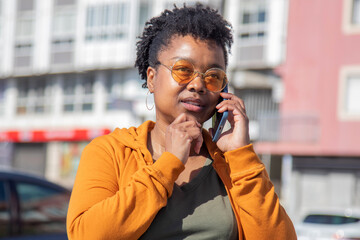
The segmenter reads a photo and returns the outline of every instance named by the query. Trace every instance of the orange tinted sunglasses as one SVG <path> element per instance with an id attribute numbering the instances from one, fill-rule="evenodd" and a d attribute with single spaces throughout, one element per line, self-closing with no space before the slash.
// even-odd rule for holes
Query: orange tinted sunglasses
<path id="1" fill-rule="evenodd" d="M 215 92 L 219 92 L 223 90 L 228 82 L 226 74 L 222 69 L 218 68 L 210 68 L 204 73 L 198 72 L 200 71 L 195 71 L 194 65 L 190 62 L 184 59 L 180 59 L 175 62 L 172 66 L 168 66 L 158 62 L 162 65 L 171 71 L 171 74 L 174 80 L 180 84 L 186 84 L 190 82 L 199 75 L 203 78 L 205 83 L 205 87 L 210 91 Z"/>

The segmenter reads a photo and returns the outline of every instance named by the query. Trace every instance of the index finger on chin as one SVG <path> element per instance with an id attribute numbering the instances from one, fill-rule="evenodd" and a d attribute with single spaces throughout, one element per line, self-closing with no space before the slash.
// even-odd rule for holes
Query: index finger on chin
<path id="1" fill-rule="evenodd" d="M 194 116 L 184 113 L 181 113 L 173 122 L 173 124 L 176 124 L 185 122 L 189 121 L 193 121 L 200 127 L 201 125 Z"/>
<path id="2" fill-rule="evenodd" d="M 174 124 L 181 123 L 187 120 L 187 117 L 185 113 L 181 113 L 180 115 L 176 117 L 174 121 L 171 123 Z"/>

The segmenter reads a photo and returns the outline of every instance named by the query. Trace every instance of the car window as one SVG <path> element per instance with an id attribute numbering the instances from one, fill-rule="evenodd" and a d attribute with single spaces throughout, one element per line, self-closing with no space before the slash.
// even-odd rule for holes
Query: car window
<path id="1" fill-rule="evenodd" d="M 334 224 L 334 225 L 338 224 L 342 224 L 359 222 L 360 220 L 360 218 L 353 217 L 349 217 L 337 215 L 317 214 L 311 214 L 313 215 L 308 215 L 304 220 L 305 223 L 325 224 Z"/>
<path id="2" fill-rule="evenodd" d="M 7 236 L 9 230 L 10 224 L 10 213 L 8 197 L 5 187 L 5 183 L 4 181 L 0 181 L 0 237 L 1 237 Z"/>
<path id="3" fill-rule="evenodd" d="M 59 191 L 59 190 L 39 185 L 27 183 L 20 183 L 16 183 L 16 188 L 19 199 L 22 234 L 26 235 L 31 234 L 58 233 L 66 231 L 66 216 L 69 198 L 69 194 Z"/>

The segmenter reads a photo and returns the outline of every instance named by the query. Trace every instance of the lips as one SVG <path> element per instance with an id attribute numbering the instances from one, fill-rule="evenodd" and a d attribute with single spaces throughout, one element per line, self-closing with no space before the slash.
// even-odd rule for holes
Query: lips
<path id="1" fill-rule="evenodd" d="M 201 100 L 200 99 L 192 98 L 188 98 L 181 100 L 181 102 L 185 109 L 189 111 L 195 112 L 199 112 L 203 110 L 205 106 Z"/>

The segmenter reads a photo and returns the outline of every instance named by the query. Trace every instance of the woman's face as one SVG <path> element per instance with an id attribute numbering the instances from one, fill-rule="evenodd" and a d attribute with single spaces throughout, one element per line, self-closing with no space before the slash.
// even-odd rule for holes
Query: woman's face
<path id="1" fill-rule="evenodd" d="M 194 65 L 195 70 L 204 73 L 209 69 L 214 67 L 223 69 L 225 72 L 225 62 L 223 49 L 213 41 L 206 41 L 195 39 L 191 36 L 179 36 L 175 35 L 168 45 L 159 54 L 158 59 L 161 64 L 157 65 L 157 69 L 149 67 L 147 72 L 148 76 L 147 84 L 150 92 L 154 93 L 154 97 L 156 110 L 156 122 L 162 121 L 166 124 L 172 123 L 179 114 L 184 113 L 194 117 L 199 123 L 203 123 L 211 117 L 214 112 L 216 106 L 220 95 L 219 92 L 215 93 L 206 89 L 203 78 L 199 75 L 187 84 L 181 85 L 172 78 L 171 71 L 163 65 L 171 67 L 179 59 L 186 59 Z"/>

